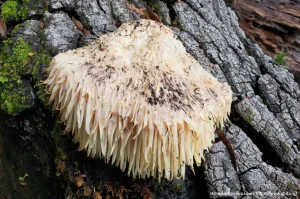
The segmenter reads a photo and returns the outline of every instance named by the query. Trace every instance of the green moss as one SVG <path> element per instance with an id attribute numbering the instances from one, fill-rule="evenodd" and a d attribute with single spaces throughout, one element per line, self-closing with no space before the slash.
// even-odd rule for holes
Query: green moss
<path id="1" fill-rule="evenodd" d="M 40 101 L 44 106 L 46 108 L 50 111 L 54 110 L 53 109 L 52 106 L 48 104 L 49 96 L 45 91 L 46 88 L 44 84 L 43 83 L 43 78 L 44 68 L 48 66 L 51 60 L 51 58 L 48 54 L 44 52 L 41 52 L 37 55 L 35 55 L 36 59 L 34 61 L 33 66 L 32 75 L 35 81 L 35 86 L 37 89 L 37 96 Z"/>
<path id="2" fill-rule="evenodd" d="M 30 0 L 22 0 L 22 5 L 18 13 L 18 16 L 20 20 L 24 21 L 28 16 L 28 8 L 27 6 Z"/>
<path id="3" fill-rule="evenodd" d="M 8 21 L 17 20 L 18 16 L 17 18 L 17 9 L 18 3 L 15 1 L 8 1 L 4 3 L 1 7 L 1 15 L 2 19 L 6 22 Z"/>
<path id="4" fill-rule="evenodd" d="M 178 183 L 174 184 L 173 183 L 174 189 L 177 193 L 182 193 L 184 190 L 184 186 L 182 184 Z"/>
<path id="5" fill-rule="evenodd" d="M 14 28 L 11 33 L 12 35 L 15 34 L 20 27 L 20 24 L 17 24 Z"/>
<path id="6" fill-rule="evenodd" d="M 11 21 L 18 21 L 25 20 L 28 16 L 28 10 L 27 6 L 29 2 L 29 0 L 7 0 L 1 7 L 1 15 L 2 19 L 6 22 Z"/>
<path id="7" fill-rule="evenodd" d="M 28 107 L 25 106 L 26 98 L 23 94 L 23 88 L 19 86 L 20 85 L 13 82 L 8 82 L 3 84 L 0 83 L 0 91 L 1 89 L 0 98 L 0 108 L 9 114 L 14 114 L 18 113 L 22 110 Z"/>
<path id="8" fill-rule="evenodd" d="M 0 70 L 0 76 L 2 77 L 6 77 L 11 81 L 16 81 L 20 80 L 20 76 L 31 72 L 30 69 L 30 65 L 31 49 L 28 43 L 24 42 L 22 38 L 18 38 L 16 42 L 15 43 L 10 39 L 7 40 L 3 42 L 4 44 L 4 49 L 2 49 L 2 51 L 0 55 L 0 59 L 2 66 Z"/>
<path id="9" fill-rule="evenodd" d="M 51 59 L 45 52 L 43 52 L 39 53 L 39 54 L 35 60 L 34 65 L 33 63 L 33 68 L 32 75 L 35 77 L 39 75 L 41 71 L 39 71 L 40 69 L 40 65 L 48 65 L 50 63 Z"/>
<path id="10" fill-rule="evenodd" d="M 249 124 L 252 124 L 254 116 L 254 114 L 255 113 L 251 112 L 251 110 L 248 110 L 247 114 L 248 114 L 246 119 Z"/>
<path id="11" fill-rule="evenodd" d="M 39 71 L 40 64 L 44 64 L 46 65 L 50 62 L 50 58 L 46 53 L 42 52 L 38 52 L 34 53 L 31 48 L 30 45 L 21 38 L 19 38 L 14 42 L 10 39 L 4 41 L 4 46 L 2 50 L 1 48 L 0 55 L 0 108 L 9 114 L 16 114 L 27 108 L 25 103 L 27 99 L 23 89 L 20 85 L 22 84 L 21 78 L 25 75 L 30 75 L 37 76 Z"/>
<path id="12" fill-rule="evenodd" d="M 61 134 L 62 136 L 60 129 L 63 128 L 59 125 L 55 125 L 57 126 L 52 130 L 51 135 L 52 138 L 55 144 L 56 148 L 56 159 L 61 160 L 66 160 L 67 158 L 67 156 L 65 152 L 65 145 L 61 138 Z"/>
<path id="13" fill-rule="evenodd" d="M 273 60 L 279 64 L 284 64 L 282 63 L 286 62 L 285 55 L 286 57 L 286 54 L 283 48 L 280 52 L 280 54 Z"/>
<path id="14" fill-rule="evenodd" d="M 15 42 L 15 43 L 10 39 L 3 42 L 4 46 L 1 51 L 0 58 L 0 62 L 2 66 L 0 69 L 0 75 L 1 79 L 6 81 L 1 81 L 0 86 L 0 108 L 6 112 L 10 114 L 15 114 L 19 112 L 26 107 L 25 103 L 26 99 L 23 89 L 20 85 L 22 83 L 21 78 L 22 75 L 26 74 L 29 66 L 31 49 L 29 45 L 20 38 Z"/>
<path id="15" fill-rule="evenodd" d="M 18 38 L 16 42 L 14 43 L 11 39 L 4 41 L 4 48 L 5 48 L 2 52 L 0 56 L 0 60 L 2 61 L 3 67 L 0 71 L 0 76 L 4 76 L 14 81 L 18 81 L 19 80 L 21 75 L 23 75 L 27 73 L 31 73 L 30 61 L 31 55 L 31 48 L 28 43 L 24 42 L 22 38 Z"/>
<path id="16" fill-rule="evenodd" d="M 35 86 L 37 89 L 38 90 L 37 93 L 36 93 L 39 100 L 44 106 L 46 109 L 53 113 L 56 111 L 54 110 L 52 105 L 48 103 L 49 101 L 49 96 L 50 96 L 49 94 L 45 92 L 46 88 L 45 83 L 44 85 L 42 80 L 37 80 L 37 83 L 36 81 Z"/>
<path id="17" fill-rule="evenodd" d="M 284 149 L 285 151 L 289 151 L 290 150 L 290 146 L 286 145 L 285 144 Z"/>

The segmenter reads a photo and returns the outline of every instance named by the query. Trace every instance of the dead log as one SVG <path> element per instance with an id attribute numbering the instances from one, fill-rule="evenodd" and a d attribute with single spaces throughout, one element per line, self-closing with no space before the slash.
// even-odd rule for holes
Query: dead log
<path id="1" fill-rule="evenodd" d="M 300 26 L 299 22 L 300 16 L 299 12 L 300 6 L 300 2 L 296 0 L 288 1 L 281 0 L 277 1 L 273 0 L 258 0 L 254 1 L 248 0 L 237 0 L 229 4 L 236 12 L 239 19 L 239 24 L 248 37 L 249 38 L 260 46 L 266 54 L 274 58 L 278 57 L 282 53 L 284 52 L 285 56 L 282 64 L 286 66 L 294 75 L 297 82 L 300 83 L 300 49 L 299 45 L 300 31 Z"/>

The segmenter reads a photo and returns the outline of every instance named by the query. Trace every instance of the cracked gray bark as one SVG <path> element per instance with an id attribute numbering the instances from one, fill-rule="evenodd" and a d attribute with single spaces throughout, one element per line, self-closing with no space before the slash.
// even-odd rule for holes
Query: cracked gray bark
<path id="1" fill-rule="evenodd" d="M 239 26 L 237 17 L 233 11 L 225 5 L 224 0 L 184 0 L 180 3 L 155 1 L 160 9 L 162 20 L 165 24 L 177 24 L 172 29 L 185 46 L 187 50 L 202 66 L 216 77 L 220 82 L 228 82 L 234 92 L 232 108 L 232 113 L 224 129 L 226 135 L 233 146 L 237 161 L 238 168 L 236 172 L 223 142 L 217 141 L 207 153 L 201 169 L 196 170 L 196 176 L 188 169 L 186 180 L 164 181 L 160 184 L 155 181 L 147 180 L 135 181 L 149 186 L 155 198 L 198 198 L 203 194 L 210 198 L 220 198 L 224 197 L 237 198 L 254 198 L 249 195 L 233 195 L 229 193 L 241 193 L 266 194 L 254 196 L 258 198 L 296 198 L 292 195 L 276 196 L 269 194 L 286 192 L 294 194 L 300 189 L 300 151 L 300 94 L 299 85 L 295 83 L 291 74 L 281 66 L 275 63 L 272 58 L 264 54 L 260 48 L 249 40 Z M 126 7 L 125 1 L 101 0 L 49 0 L 50 12 L 44 15 L 45 20 L 44 27 L 39 30 L 44 32 L 45 40 L 44 48 L 52 55 L 87 44 L 99 36 L 113 31 L 123 22 L 138 19 L 142 16 Z M 81 160 L 82 152 L 78 156 L 69 151 L 69 159 L 77 164 L 69 163 L 68 182 L 74 184 L 74 173 L 79 168 L 84 168 L 80 171 L 85 172 L 89 180 L 87 184 L 91 187 L 97 187 L 97 183 L 113 178 L 118 185 L 133 180 L 97 160 Z M 30 26 L 31 30 L 25 27 L 12 35 L 23 38 L 31 44 L 38 40 L 31 37 L 27 33 L 31 31 L 36 32 L 38 21 L 33 21 Z M 83 188 L 67 186 L 66 198 L 70 197 L 83 198 Z M 75 13 L 85 28 L 92 34 L 86 35 L 77 30 L 70 17 Z M 138 8 L 143 8 L 148 4 L 141 0 L 130 1 Z M 124 192 L 123 197 L 141 196 L 140 192 L 136 191 L 130 194 Z M 86 166 L 90 163 L 95 166 Z"/>
<path id="2" fill-rule="evenodd" d="M 77 41 L 79 37 L 81 34 L 79 30 L 77 30 L 74 24 L 67 14 L 63 12 L 57 12 L 55 13 L 49 13 L 45 15 L 45 27 L 44 31 L 45 35 L 45 44 L 50 52 L 53 54 L 57 54 L 60 52 L 67 51 L 65 50 L 73 49 L 77 47 Z"/>
<path id="3" fill-rule="evenodd" d="M 231 124 L 226 128 L 227 134 L 234 147 L 238 164 L 238 173 L 234 171 L 223 144 L 217 143 L 212 147 L 205 163 L 205 175 L 208 182 L 208 188 L 210 192 L 274 192 L 295 191 L 299 189 L 299 179 L 293 176 L 299 177 L 299 121 L 300 117 L 299 113 L 299 87 L 294 81 L 292 75 L 280 66 L 273 62 L 271 58 L 263 54 L 257 45 L 252 44 L 238 26 L 237 18 L 229 7 L 227 9 L 223 1 L 198 1 L 188 0 L 182 3 L 174 5 L 173 7 L 183 29 L 203 50 L 210 62 L 218 64 L 239 100 L 233 104 L 233 110 L 237 114 L 229 118 L 234 121 L 236 117 L 240 117 L 238 121 L 233 122 L 243 129 Z M 268 151 L 260 151 L 250 138 L 251 134 L 255 134 L 267 144 L 273 154 L 267 154 L 277 156 L 279 161 L 285 165 L 280 169 L 273 165 L 269 165 L 261 158 L 263 153 Z M 198 46 L 188 50 L 195 56 L 194 50 L 199 50 Z M 271 198 L 275 197 L 266 195 L 259 197 Z M 192 44 L 183 41 L 187 47 Z M 213 199 L 219 195 L 211 195 Z M 291 174 L 283 171 L 288 170 Z M 234 196 L 239 198 L 244 196 Z"/>

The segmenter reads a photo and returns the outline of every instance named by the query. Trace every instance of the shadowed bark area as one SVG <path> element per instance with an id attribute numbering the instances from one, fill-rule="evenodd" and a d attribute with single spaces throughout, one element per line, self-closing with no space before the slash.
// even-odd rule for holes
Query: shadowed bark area
<path id="1" fill-rule="evenodd" d="M 225 145 L 217 140 L 210 150 L 206 152 L 205 159 L 201 167 L 195 169 L 195 175 L 188 167 L 186 180 L 178 179 L 159 182 L 154 179 L 133 179 L 112 166 L 97 159 L 87 158 L 86 153 L 77 151 L 78 145 L 72 143 L 71 133 L 63 135 L 64 124 L 54 127 L 48 118 L 43 117 L 47 110 L 34 108 L 16 117 L 8 117 L 3 114 L 0 115 L 0 138 L 1 182 L 8 183 L 7 189 L 0 185 L 0 195 L 5 192 L 7 198 L 30 198 L 34 195 L 42 193 L 41 198 L 51 198 L 53 192 L 57 192 L 60 198 L 101 198 L 136 198 L 250 198 L 252 196 L 232 195 L 239 192 L 250 193 L 280 193 L 287 192 L 295 195 L 300 186 L 300 135 L 300 90 L 292 75 L 282 66 L 274 62 L 272 58 L 264 54 L 261 48 L 247 37 L 239 26 L 238 19 L 234 11 L 226 6 L 224 0 L 184 0 L 179 3 L 172 1 L 154 1 L 130 0 L 136 9 L 151 8 L 165 24 L 171 24 L 172 29 L 192 56 L 221 82 L 228 82 L 234 93 L 230 119 L 223 130 L 234 148 L 237 164 L 237 171 L 235 170 Z M 145 17 L 126 5 L 126 1 L 99 0 L 50 0 L 48 12 L 19 23 L 17 30 L 10 32 L 10 38 L 21 37 L 32 46 L 40 46 L 51 55 L 88 44 L 100 35 L 114 31 L 121 23 Z M 24 174 L 31 163 L 36 168 L 31 161 L 20 163 L 16 160 L 22 152 L 35 157 L 44 157 L 39 170 L 33 169 L 23 186 L 18 181 L 18 177 Z M 40 63 L 37 74 L 22 77 L 31 82 L 31 86 L 36 85 L 34 92 L 38 95 L 37 91 L 43 88 L 38 83 L 43 77 L 42 69 L 44 65 Z M 35 139 L 21 139 L 29 127 Z M 78 30 L 73 22 L 72 17 L 79 21 L 85 30 Z M 259 198 L 275 198 L 270 195 L 260 195 Z M 8 29 L 12 30 L 16 24 L 8 24 Z M 36 148 L 27 147 L 19 149 L 18 146 L 28 145 Z M 33 121 L 19 125 L 19 121 Z M 55 113 L 51 121 L 59 117 Z M 288 198 L 296 198 L 292 195 L 284 195 Z M 9 165 L 17 165 L 18 170 Z M 14 149 L 21 151 L 13 153 Z"/>
<path id="2" fill-rule="evenodd" d="M 59 198 L 61 194 L 60 191 L 60 184 L 55 175 L 55 150 L 54 145 L 50 136 L 50 132 L 53 127 L 53 120 L 43 114 L 42 109 L 37 111 L 34 113 L 24 113 L 27 115 L 9 116 L 0 113 L 1 122 L 0 123 L 0 198 L 12 199 L 15 198 L 22 198 L 26 199 L 37 198 L 41 199 L 46 198 Z M 24 178 L 25 174 L 29 175 Z"/>

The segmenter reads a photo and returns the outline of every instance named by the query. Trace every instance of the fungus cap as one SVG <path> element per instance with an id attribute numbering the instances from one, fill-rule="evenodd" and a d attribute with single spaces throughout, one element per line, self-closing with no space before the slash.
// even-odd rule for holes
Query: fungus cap
<path id="1" fill-rule="evenodd" d="M 193 168 L 193 161 L 200 165 L 204 150 L 211 146 L 214 139 L 214 132 L 217 125 L 222 126 L 230 111 L 232 93 L 228 84 L 218 82 L 211 74 L 204 70 L 194 58 L 186 52 L 185 48 L 169 28 L 159 23 L 148 20 L 141 20 L 123 24 L 119 29 L 112 33 L 103 35 L 88 46 L 61 53 L 54 57 L 48 69 L 49 75 L 46 81 L 47 91 L 51 94 L 49 102 L 54 104 L 54 108 L 60 110 L 62 119 L 66 124 L 66 131 L 72 131 L 75 141 L 80 143 L 80 150 L 85 149 L 90 157 L 97 156 L 120 167 L 123 172 L 127 167 L 127 172 L 133 176 L 143 178 L 152 176 L 158 178 L 164 177 L 170 180 L 174 177 L 184 177 L 186 165 Z"/>

